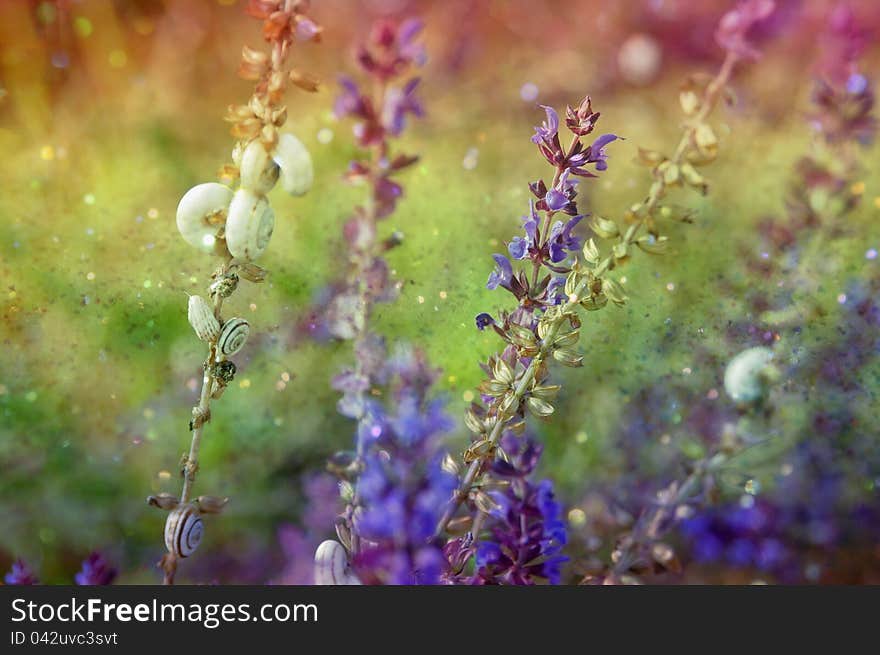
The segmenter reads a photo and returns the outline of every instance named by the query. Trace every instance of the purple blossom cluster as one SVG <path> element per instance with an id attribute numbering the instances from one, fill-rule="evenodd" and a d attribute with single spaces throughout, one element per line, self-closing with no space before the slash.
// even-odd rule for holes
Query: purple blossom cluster
<path id="1" fill-rule="evenodd" d="M 394 234 L 384 240 L 379 237 L 379 223 L 393 212 L 403 194 L 403 187 L 395 178 L 396 174 L 418 162 L 418 156 L 391 152 L 392 140 L 400 136 L 405 128 L 408 116 L 423 116 L 423 109 L 416 95 L 419 77 L 410 77 L 409 72 L 425 62 L 425 52 L 418 40 L 423 24 L 414 18 L 399 23 L 381 20 L 373 28 L 367 43 L 357 49 L 356 60 L 369 82 L 363 86 L 347 75 L 340 78 L 340 93 L 335 102 L 335 113 L 338 119 L 354 119 L 353 132 L 357 146 L 365 151 L 364 156 L 350 163 L 345 178 L 350 183 L 368 185 L 369 201 L 356 207 L 342 229 L 348 263 L 346 277 L 334 283 L 321 296 L 308 328 L 317 336 L 325 335 L 344 340 L 356 340 L 366 334 L 372 304 L 394 300 L 399 289 L 391 276 L 383 253 L 400 243 L 400 234 Z"/>
<path id="2" fill-rule="evenodd" d="M 364 442 L 362 469 L 355 483 L 355 492 L 359 500 L 351 521 L 351 530 L 361 541 L 361 548 L 353 557 L 353 568 L 362 582 L 374 584 L 438 584 L 446 571 L 446 562 L 441 545 L 431 537 L 445 504 L 457 485 L 457 477 L 443 467 L 444 453 L 440 446 L 441 436 L 453 426 L 444 409 L 444 402 L 429 395 L 438 372 L 429 368 L 423 356 L 412 349 L 403 349 L 390 359 L 387 365 L 387 403 L 371 400 L 368 415 L 359 437 Z"/>
<path id="3" fill-rule="evenodd" d="M 787 391 L 807 406 L 807 419 L 791 437 L 795 445 L 785 454 L 773 484 L 757 497 L 726 503 L 696 515 L 683 524 L 682 531 L 694 559 L 702 563 L 723 563 L 789 583 L 817 582 L 825 576 L 837 580 L 849 554 L 872 551 L 880 537 L 880 513 L 876 501 L 876 487 L 880 477 L 880 448 L 869 426 L 874 412 L 854 401 L 861 389 L 861 379 L 871 364 L 871 356 L 880 353 L 880 276 L 876 275 L 850 284 L 834 331 L 837 337 L 828 341 L 790 373 L 799 382 Z"/>
<path id="4" fill-rule="evenodd" d="M 509 432 L 504 435 L 501 445 L 508 458 L 495 460 L 492 465 L 492 473 L 499 486 L 488 494 L 492 501 L 492 507 L 487 516 L 487 533 L 475 545 L 471 536 L 450 540 L 445 549 L 451 565 L 451 579 L 458 583 L 480 584 L 530 585 L 541 581 L 556 584 L 561 583 L 561 566 L 569 559 L 561 553 L 568 539 L 561 504 L 556 500 L 552 482 L 545 479 L 535 484 L 532 477 L 542 452 L 541 446 L 530 439 L 522 439 Z M 467 576 L 461 572 L 472 554 L 474 558 L 474 573 Z"/>
<path id="5" fill-rule="evenodd" d="M 564 125 L 572 135 L 569 145 L 563 147 L 560 137 L 560 117 L 553 107 L 541 105 L 546 117 L 531 139 L 541 154 L 556 170 L 549 186 L 543 178 L 529 184 L 531 195 L 529 213 L 522 218 L 524 236 L 514 236 L 508 245 L 508 255 L 494 254 L 495 267 L 486 283 L 489 290 L 502 288 L 514 295 L 518 304 L 517 310 L 510 314 L 502 314 L 498 327 L 502 335 L 511 322 L 533 330 L 536 323 L 535 313 L 543 308 L 560 304 L 565 300 L 563 289 L 570 267 L 565 264 L 569 256 L 579 251 L 583 244 L 574 231 L 585 215 L 578 213 L 577 188 L 580 179 L 597 177 L 597 173 L 607 169 L 607 146 L 620 137 L 605 133 L 586 145 L 582 139 L 592 133 L 601 113 L 593 110 L 590 97 L 585 97 L 578 107 L 567 106 Z M 480 330 L 497 323 L 489 313 L 480 313 L 475 320 Z M 526 270 L 515 272 L 511 260 L 526 261 L 531 263 L 531 278 Z"/>

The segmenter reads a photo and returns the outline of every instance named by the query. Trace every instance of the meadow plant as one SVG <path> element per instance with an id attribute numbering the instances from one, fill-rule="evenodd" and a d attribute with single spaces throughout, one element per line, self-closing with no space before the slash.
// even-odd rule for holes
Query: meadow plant
<path id="1" fill-rule="evenodd" d="M 100 552 L 94 551 L 82 563 L 81 570 L 74 575 L 74 583 L 79 586 L 104 586 L 112 584 L 117 576 L 117 571 Z M 4 576 L 4 583 L 8 585 L 34 585 L 41 584 L 36 574 L 22 559 L 14 561 L 10 572 Z"/>
<path id="2" fill-rule="evenodd" d="M 370 82 L 364 90 L 349 76 L 340 77 L 341 92 L 334 104 L 337 118 L 353 118 L 356 144 L 369 155 L 350 164 L 346 177 L 349 182 L 365 184 L 368 189 L 367 201 L 356 209 L 342 230 L 350 262 L 346 278 L 332 286 L 322 321 L 332 337 L 353 341 L 354 365 L 333 378 L 333 387 L 343 394 L 337 406 L 341 414 L 357 421 L 355 451 L 336 454 L 329 466 L 338 475 L 346 507 L 337 524 L 339 542 L 324 542 L 316 553 L 316 581 L 320 584 L 358 581 L 390 584 L 437 583 L 445 569 L 442 549 L 429 541 L 443 504 L 456 482 L 442 467 L 443 454 L 437 441 L 451 425 L 443 411 L 442 402 L 429 396 L 436 375 L 418 351 L 403 346 L 389 356 L 383 339 L 371 330 L 370 321 L 374 304 L 395 299 L 399 286 L 391 277 L 384 253 L 400 243 L 400 234 L 381 241 L 378 235 L 379 223 L 393 212 L 404 189 L 394 176 L 417 161 L 417 156 L 391 153 L 392 140 L 403 133 L 408 115 L 421 116 L 424 112 L 415 94 L 420 78 L 410 76 L 412 69 L 425 63 L 425 52 L 418 39 L 423 24 L 413 18 L 399 23 L 381 20 L 374 25 L 367 43 L 356 50 L 356 61 Z"/>
<path id="3" fill-rule="evenodd" d="M 878 516 L 863 481 L 876 479 L 880 458 L 867 425 L 874 419 L 857 397 L 877 351 L 880 325 L 876 296 L 878 281 L 876 273 L 866 279 L 850 281 L 836 298 L 841 310 L 831 337 L 807 356 L 794 356 L 787 372 L 791 380 L 779 401 L 800 396 L 808 407 L 806 421 L 785 431 L 789 446 L 773 485 L 755 500 L 722 503 L 685 520 L 681 528 L 686 542 L 697 564 L 723 562 L 735 569 L 751 571 L 786 583 L 817 582 L 830 573 L 848 580 L 847 555 L 860 549 L 869 551 L 878 531 Z M 753 292 L 749 306 L 759 318 L 761 332 L 774 334 L 780 348 L 802 354 L 810 317 L 827 313 L 819 304 L 820 291 L 811 277 L 832 274 L 825 254 L 833 241 L 848 238 L 855 227 L 848 220 L 860 203 L 864 187 L 860 150 L 873 142 L 876 131 L 872 85 L 858 63 L 866 44 L 866 34 L 852 10 L 840 4 L 829 15 L 808 120 L 815 136 L 810 152 L 797 161 L 787 197 L 785 215 L 764 220 L 760 227 L 762 256 L 747 259 L 752 270 L 786 279 L 785 292 Z M 869 264 L 876 252 L 869 249 L 864 255 Z"/>
<path id="4" fill-rule="evenodd" d="M 760 446 L 773 429 L 765 423 L 775 411 L 768 399 L 770 384 L 780 373 L 774 351 L 797 350 L 807 316 L 815 315 L 815 284 L 808 273 L 821 264 L 827 238 L 847 232 L 845 217 L 857 207 L 860 196 L 858 147 L 871 143 L 875 129 L 871 85 L 858 68 L 857 59 L 865 45 L 854 15 L 844 5 L 832 10 L 818 71 L 826 77 L 817 79 L 812 97 L 813 111 L 807 116 L 816 136 L 810 153 L 798 161 L 786 200 L 787 216 L 763 221 L 758 228 L 762 239 L 759 257 L 751 249 L 742 256 L 748 266 L 764 276 L 782 277 L 787 283 L 775 285 L 783 291 L 735 290 L 746 297 L 751 314 L 760 318 L 744 334 L 776 349 L 761 345 L 745 349 L 728 364 L 724 381 L 727 394 L 739 407 L 742 418 L 737 422 L 725 422 L 710 453 L 690 465 L 690 474 L 668 484 L 642 512 L 634 526 L 617 540 L 608 572 L 588 575 L 585 582 L 632 582 L 640 575 L 682 571 L 682 563 L 668 541 L 678 526 L 696 563 L 723 561 L 735 568 L 752 568 L 787 582 L 818 580 L 817 560 L 830 558 L 813 556 L 814 563 L 799 561 L 796 554 L 831 545 L 834 536 L 853 544 L 855 532 L 844 527 L 861 516 L 864 530 L 876 523 L 875 514 L 852 493 L 853 474 L 833 452 L 841 448 L 858 450 L 863 455 L 855 477 L 871 476 L 877 460 L 869 437 L 856 428 L 853 418 L 832 417 L 818 407 L 813 423 L 787 436 L 795 442 L 773 491 L 756 499 L 761 484 L 746 474 L 745 494 L 738 501 L 708 508 L 720 496 L 719 476 L 728 471 L 751 447 Z M 821 352 L 787 367 L 787 394 L 807 393 L 800 382 L 809 380 L 809 395 L 818 394 L 824 399 L 839 397 L 845 407 L 843 380 L 852 380 L 866 361 L 857 353 L 876 351 L 876 309 L 862 284 L 855 287 L 861 292 L 841 295 L 851 315 L 840 324 L 841 344 L 833 340 Z M 829 60 L 827 50 L 847 55 Z"/>
<path id="5" fill-rule="evenodd" d="M 241 278 L 254 283 L 262 282 L 268 273 L 254 262 L 266 249 L 274 228 L 274 213 L 266 196 L 278 182 L 290 195 L 303 195 L 311 185 L 313 175 L 310 154 L 295 136 L 280 131 L 287 118 L 287 108 L 283 103 L 285 89 L 292 84 L 308 92 L 317 90 L 316 80 L 288 62 L 295 41 L 317 41 L 322 29 L 307 16 L 308 0 L 249 0 L 247 12 L 261 21 L 268 52 L 244 46 L 238 75 L 257 84 L 247 104 L 230 107 L 227 118 L 236 141 L 231 163 L 220 169 L 221 183 L 201 183 L 184 194 L 177 209 L 177 227 L 186 241 L 205 255 L 219 256 L 221 263 L 215 270 L 207 293 L 209 301 L 198 295 L 189 297 L 188 316 L 192 327 L 208 349 L 200 396 L 188 426 L 192 434 L 189 452 L 181 459 L 182 490 L 179 496 L 165 493 L 148 498 L 150 504 L 169 512 L 165 528 L 166 553 L 160 562 L 166 584 L 173 584 L 179 560 L 192 554 L 201 540 L 203 531 L 202 515 L 220 512 L 227 503 L 227 497 L 194 496 L 193 489 L 199 467 L 199 453 L 205 426 L 211 420 L 211 403 L 220 397 L 235 375 L 236 367 L 230 358 L 243 348 L 251 328 L 245 318 L 222 318 L 224 302 L 236 292 Z"/>
<path id="6" fill-rule="evenodd" d="M 577 208 L 577 185 L 580 179 L 595 177 L 608 166 L 607 146 L 620 137 L 606 133 L 586 144 L 583 139 L 594 131 L 599 117 L 588 96 L 576 107 L 566 108 L 564 124 L 555 110 L 545 106 L 546 119 L 531 139 L 554 170 L 550 184 L 541 179 L 529 185 L 534 198 L 523 224 L 525 235 L 513 238 L 506 254 L 493 255 L 497 266 L 488 279 L 488 289 L 502 288 L 517 299 L 514 311 L 502 311 L 497 318 L 485 312 L 476 317 L 478 329 L 492 328 L 506 344 L 501 352 L 492 356 L 484 367 L 488 377 L 479 388 L 484 403 L 474 403 L 465 416 L 467 425 L 475 435 L 463 459 L 467 467 L 460 485 L 437 527 L 438 536 L 451 524 L 464 501 L 469 503 L 471 537 L 476 539 L 486 517 L 498 512 L 498 495 L 485 491 L 495 486 L 493 481 L 510 469 L 510 457 L 501 438 L 510 431 L 523 431 L 527 412 L 542 420 L 554 414 L 553 401 L 561 386 L 549 382 L 551 360 L 574 368 L 582 365 L 583 356 L 575 350 L 582 323 L 579 311 L 598 311 L 610 303 L 621 306 L 628 301 L 624 289 L 612 273 L 638 250 L 659 255 L 667 249 L 669 237 L 660 233 L 658 219 L 691 221 L 690 214 L 664 203 L 670 189 L 686 185 L 706 194 L 708 184 L 698 169 L 716 158 L 719 140 L 707 119 L 723 96 L 737 62 L 758 56 L 748 39 L 749 30 L 773 11 L 773 2 L 747 1 L 721 19 L 715 38 L 727 53 L 718 75 L 707 82 L 693 77 L 682 89 L 680 99 L 686 116 L 682 137 L 670 155 L 640 148 L 639 159 L 651 168 L 653 180 L 646 198 L 627 209 L 623 223 L 594 215 L 587 223 L 598 240 L 610 242 L 606 250 L 592 237 L 582 244 L 572 230 L 584 217 Z M 548 562 L 555 560 L 562 531 L 556 529 L 557 511 L 547 504 L 542 531 L 551 535 L 533 555 Z M 476 546 L 477 568 L 492 574 L 508 565 L 500 555 L 505 537 L 495 531 L 496 545 Z M 572 134 L 570 144 L 564 148 L 559 136 L 562 125 Z M 511 261 L 525 261 L 525 269 L 515 270 Z M 508 580 L 517 575 L 507 567 Z M 519 490 L 521 502 L 530 496 Z"/>

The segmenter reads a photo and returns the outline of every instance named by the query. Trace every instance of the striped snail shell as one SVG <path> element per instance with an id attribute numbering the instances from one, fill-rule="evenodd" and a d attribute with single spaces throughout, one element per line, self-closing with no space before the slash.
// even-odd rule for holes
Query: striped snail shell
<path id="1" fill-rule="evenodd" d="M 339 543 L 333 540 L 326 540 L 319 545 L 315 555 L 315 585 L 358 585 L 362 584 L 358 577 L 351 571 L 345 548 Z"/>
<path id="2" fill-rule="evenodd" d="M 241 188 L 236 191 L 230 204 L 225 233 L 226 243 L 230 253 L 237 259 L 249 262 L 256 260 L 266 249 L 274 229 L 274 214 L 265 197 L 245 188 Z"/>
<path id="3" fill-rule="evenodd" d="M 198 295 L 194 295 L 189 297 L 188 306 L 188 320 L 199 338 L 203 341 L 208 342 L 215 340 L 220 334 L 220 325 L 211 307 L 205 299 Z"/>
<path id="4" fill-rule="evenodd" d="M 190 556 L 197 548 L 203 536 L 203 522 L 197 508 L 192 504 L 186 504 L 177 507 L 169 513 L 165 526 L 165 542 L 167 550 L 175 556 L 183 558 Z"/>
<path id="5" fill-rule="evenodd" d="M 228 207 L 233 197 L 233 191 L 228 187 L 218 183 L 204 183 L 191 188 L 181 199 L 177 208 L 176 221 L 178 229 L 185 241 L 202 252 L 221 254 L 222 242 L 218 243 L 222 235 Z"/>
<path id="6" fill-rule="evenodd" d="M 242 188 L 260 195 L 266 194 L 273 189 L 279 178 L 279 167 L 270 157 L 265 147 L 259 139 L 255 139 L 245 147 L 241 156 L 240 171 L 240 183 Z"/>
<path id="7" fill-rule="evenodd" d="M 225 356 L 231 356 L 239 352 L 246 342 L 250 331 L 249 323 L 244 318 L 231 318 L 223 324 L 218 341 L 218 347 L 221 353 Z"/>
<path id="8" fill-rule="evenodd" d="M 272 154 L 274 160 L 280 168 L 280 182 L 283 189 L 291 195 L 298 196 L 305 194 L 312 186 L 314 173 L 311 157 L 304 144 L 292 134 L 284 133 L 279 136 L 278 142 Z"/>

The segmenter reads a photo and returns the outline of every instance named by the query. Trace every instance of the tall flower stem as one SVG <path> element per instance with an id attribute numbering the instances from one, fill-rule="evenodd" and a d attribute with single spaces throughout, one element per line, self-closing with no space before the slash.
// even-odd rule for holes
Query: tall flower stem
<path id="1" fill-rule="evenodd" d="M 233 243 L 232 214 L 236 212 L 236 228 L 242 224 L 240 218 L 270 220 L 269 235 L 275 220 L 265 196 L 284 175 L 282 186 L 295 196 L 304 193 L 312 179 L 311 161 L 305 148 L 293 135 L 280 135 L 278 130 L 287 120 L 287 108 L 281 103 L 289 82 L 307 91 L 317 90 L 316 81 L 286 64 L 294 39 L 317 40 L 322 29 L 304 14 L 308 7 L 307 0 L 249 0 L 247 10 L 250 15 L 263 20 L 263 37 L 271 46 L 268 53 L 244 47 L 238 74 L 257 83 L 247 105 L 231 106 L 227 118 L 232 124 L 231 134 L 239 140 L 233 152 L 234 164 L 222 167 L 219 177 L 226 182 L 242 180 L 235 194 L 229 186 L 212 183 L 197 186 L 190 190 L 178 206 L 177 224 L 189 244 L 223 257 L 223 262 L 215 272 L 208 290 L 211 305 L 199 296 L 190 298 L 189 319 L 197 334 L 208 346 L 198 403 L 192 410 L 190 446 L 181 463 L 182 489 L 179 498 L 164 493 L 147 499 L 151 504 L 174 514 L 166 523 L 166 545 L 168 549 L 160 564 L 165 585 L 174 583 L 179 560 L 193 551 L 201 539 L 200 514 L 220 512 L 228 499 L 206 496 L 195 498 L 193 490 L 199 468 L 199 456 L 206 425 L 211 419 L 211 400 L 219 398 L 234 375 L 235 365 L 226 359 L 232 348 L 239 349 L 248 332 L 247 323 L 241 319 L 231 324 L 232 334 L 223 334 L 221 313 L 224 301 L 237 290 L 240 277 L 253 282 L 261 282 L 267 273 L 252 262 L 267 247 L 268 235 L 262 243 L 242 241 L 240 228 L 236 233 L 241 238 Z M 186 552 L 180 545 L 184 527 L 188 530 L 186 536 Z M 236 205 L 234 200 L 240 193 L 246 202 Z M 225 193 L 231 199 L 218 206 Z M 232 207 L 245 207 L 245 215 Z M 283 148 L 280 142 L 283 136 L 287 138 Z M 221 337 L 227 345 L 221 350 Z M 263 208 L 253 217 L 257 207 Z"/>
<path id="2" fill-rule="evenodd" d="M 569 316 L 575 312 L 592 282 L 614 268 L 619 259 L 614 253 L 605 258 L 591 271 L 592 275 L 583 277 L 575 286 L 558 312 L 545 314 L 542 322 L 544 329 L 539 349 L 516 383 L 511 400 L 506 403 L 506 409 L 502 407 L 488 436 L 489 447 L 484 449 L 471 463 L 462 479 L 461 483 L 435 529 L 435 536 L 439 537 L 444 532 L 461 505 L 469 496 L 477 476 L 494 457 L 495 448 L 508 423 L 516 417 L 526 395 L 533 387 L 539 368 L 553 353 L 556 338 Z M 682 166 L 687 154 L 695 143 L 697 131 L 717 105 L 722 92 L 741 56 L 733 51 L 728 51 L 719 71 L 703 92 L 699 110 L 687 121 L 681 138 L 665 169 Z M 618 244 L 624 252 L 635 242 L 647 220 L 652 219 L 669 187 L 675 185 L 676 180 L 671 181 L 662 171 L 654 168 L 654 179 L 647 196 L 633 222 L 619 240 Z M 553 181 L 559 181 L 559 171 Z"/>

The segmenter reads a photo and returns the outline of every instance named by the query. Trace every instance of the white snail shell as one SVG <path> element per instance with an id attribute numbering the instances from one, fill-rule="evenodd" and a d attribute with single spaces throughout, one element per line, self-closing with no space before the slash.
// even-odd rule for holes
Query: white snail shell
<path id="1" fill-rule="evenodd" d="M 274 228 L 274 213 L 264 197 L 241 187 L 235 193 L 230 204 L 225 233 L 226 243 L 230 253 L 236 258 L 245 261 L 251 262 L 255 260 L 264 252 L 267 247 Z"/>
<path id="2" fill-rule="evenodd" d="M 729 363 L 724 373 L 724 384 L 726 392 L 734 401 L 742 403 L 749 403 L 757 401 L 762 398 L 766 391 L 766 373 L 774 354 L 770 349 L 763 347 L 753 347 L 738 353 Z"/>
<path id="3" fill-rule="evenodd" d="M 270 157 L 260 139 L 255 139 L 246 146 L 241 156 L 240 167 L 240 183 L 242 188 L 263 196 L 273 189 L 279 178 L 279 167 Z"/>
<path id="4" fill-rule="evenodd" d="M 310 154 L 302 142 L 292 134 L 285 133 L 280 135 L 277 145 L 272 154 L 274 160 L 280 168 L 280 180 L 282 188 L 291 195 L 299 196 L 305 194 L 312 186 L 314 173 Z"/>
<path id="5" fill-rule="evenodd" d="M 333 540 L 326 540 L 319 545 L 315 554 L 315 585 L 358 585 L 363 584 L 351 570 L 345 548 L 339 543 Z"/>
<path id="6" fill-rule="evenodd" d="M 191 188 L 181 199 L 177 209 L 176 220 L 178 229 L 185 241 L 194 247 L 208 253 L 217 252 L 216 243 L 222 232 L 228 207 L 233 197 L 233 191 L 228 187 L 218 183 L 204 183 Z"/>
<path id="7" fill-rule="evenodd" d="M 182 558 L 188 557 L 196 550 L 203 536 L 203 522 L 196 507 L 190 503 L 178 507 L 169 513 L 165 526 L 165 542 L 167 550 L 172 554 Z"/>
<path id="8" fill-rule="evenodd" d="M 206 300 L 196 294 L 189 297 L 188 306 L 188 320 L 199 338 L 203 341 L 208 342 L 214 341 L 219 336 L 221 327 L 215 315 L 213 310 Z"/>
<path id="9" fill-rule="evenodd" d="M 218 347 L 221 353 L 225 356 L 231 356 L 239 352 L 246 342 L 249 335 L 250 329 L 248 321 L 242 318 L 231 318 L 223 324 L 218 341 Z"/>

